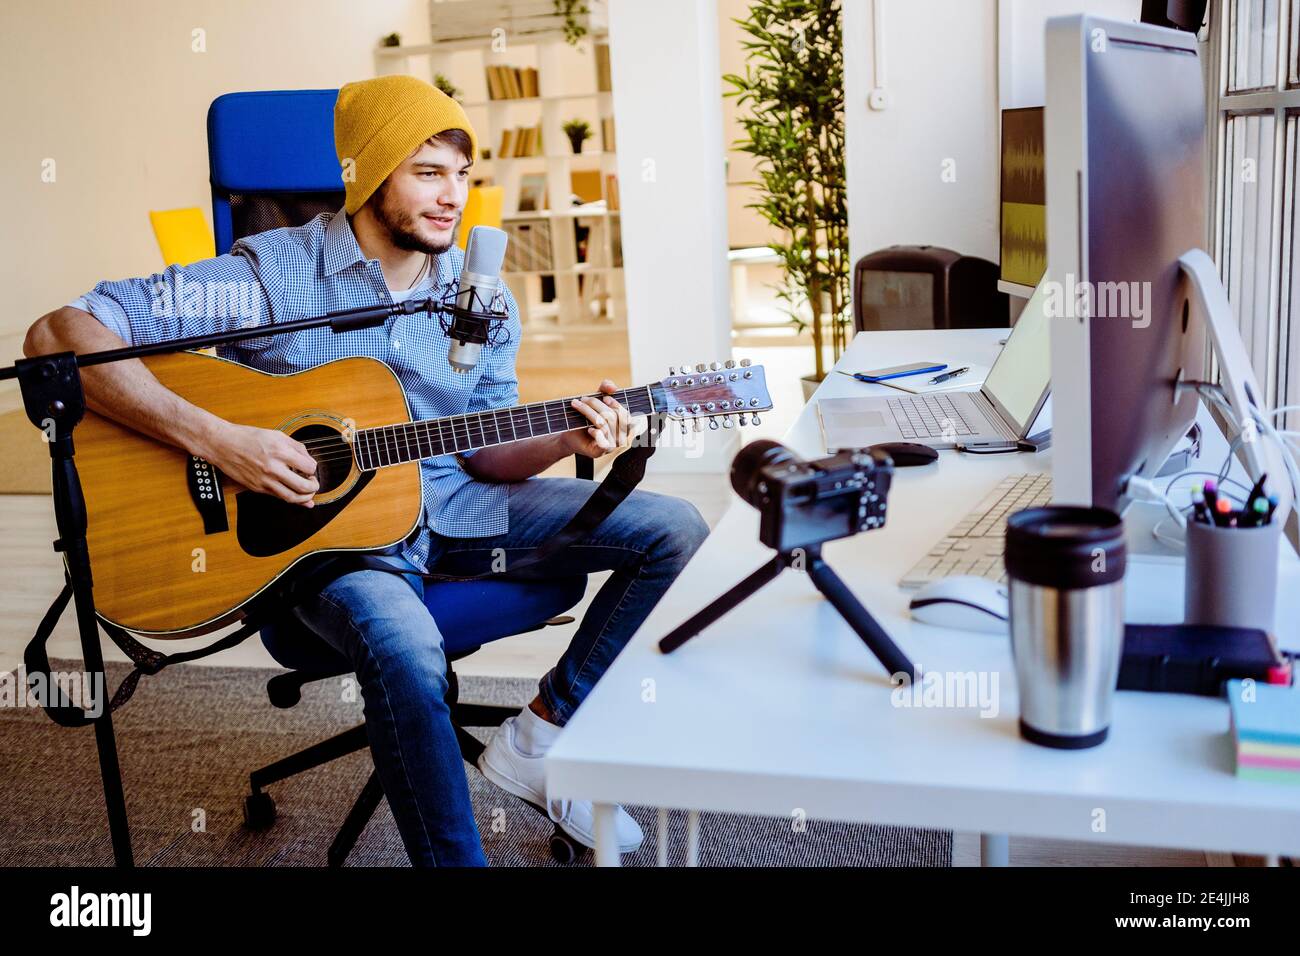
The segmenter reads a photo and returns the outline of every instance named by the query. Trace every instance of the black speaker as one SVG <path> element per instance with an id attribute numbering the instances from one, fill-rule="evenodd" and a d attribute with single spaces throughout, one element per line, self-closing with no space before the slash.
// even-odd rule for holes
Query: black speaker
<path id="1" fill-rule="evenodd" d="M 1143 23 L 1178 29 L 1194 33 L 1198 32 L 1205 20 L 1208 0 L 1142 0 L 1141 19 Z"/>

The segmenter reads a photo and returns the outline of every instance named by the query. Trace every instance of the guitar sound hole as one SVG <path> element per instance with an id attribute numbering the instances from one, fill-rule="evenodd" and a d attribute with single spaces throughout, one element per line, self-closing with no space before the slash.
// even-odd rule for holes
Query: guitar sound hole
<path id="1" fill-rule="evenodd" d="M 339 431 L 325 424 L 311 424 L 292 432 L 292 437 L 305 445 L 317 464 L 315 476 L 320 484 L 318 494 L 330 491 L 342 484 L 351 471 L 353 458 L 351 446 L 345 441 Z"/>

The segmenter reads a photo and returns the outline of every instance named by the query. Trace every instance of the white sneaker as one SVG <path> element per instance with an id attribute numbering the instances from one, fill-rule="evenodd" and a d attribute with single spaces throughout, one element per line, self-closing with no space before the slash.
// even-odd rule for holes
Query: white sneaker
<path id="1" fill-rule="evenodd" d="M 502 724 L 476 763 L 484 777 L 500 788 L 537 806 L 546 808 L 548 815 L 565 833 L 584 846 L 595 848 L 593 807 L 590 801 L 548 800 L 545 790 L 544 755 L 527 755 L 516 745 L 516 717 L 510 717 Z M 616 830 L 620 853 L 634 852 L 641 846 L 644 836 L 640 826 L 621 806 L 616 811 Z"/>

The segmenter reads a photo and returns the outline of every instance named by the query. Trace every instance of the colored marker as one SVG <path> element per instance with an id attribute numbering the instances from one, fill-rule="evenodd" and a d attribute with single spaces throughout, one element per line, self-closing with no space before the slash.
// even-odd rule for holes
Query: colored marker
<path id="1" fill-rule="evenodd" d="M 1251 527 L 1267 524 L 1269 520 L 1270 507 L 1266 498 L 1258 497 L 1252 503 L 1249 509 L 1243 512 L 1242 526 Z"/>
<path id="2" fill-rule="evenodd" d="M 1191 498 L 1195 518 L 1198 522 L 1205 523 L 1209 523 L 1209 518 L 1203 493 L 1202 494 L 1199 484 L 1193 491 Z"/>
<path id="3" fill-rule="evenodd" d="M 1215 515 L 1217 506 L 1217 485 L 1211 480 L 1207 480 L 1204 485 L 1203 492 L 1207 508 L 1210 512 L 1212 517 Z"/>
<path id="4" fill-rule="evenodd" d="M 1215 524 L 1219 526 L 1226 526 L 1228 516 L 1232 511 L 1232 507 L 1230 502 L 1225 498 L 1216 498 L 1214 505 L 1214 514 Z"/>

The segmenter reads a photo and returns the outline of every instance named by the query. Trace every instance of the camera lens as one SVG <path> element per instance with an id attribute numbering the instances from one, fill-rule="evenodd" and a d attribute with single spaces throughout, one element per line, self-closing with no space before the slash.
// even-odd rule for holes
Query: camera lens
<path id="1" fill-rule="evenodd" d="M 762 439 L 753 442 L 746 446 L 735 456 L 730 471 L 731 485 L 739 496 L 754 507 L 760 507 L 763 495 L 757 488 L 763 478 L 763 471 L 767 466 L 785 463 L 798 463 L 803 460 L 787 447 L 774 440 Z"/>

